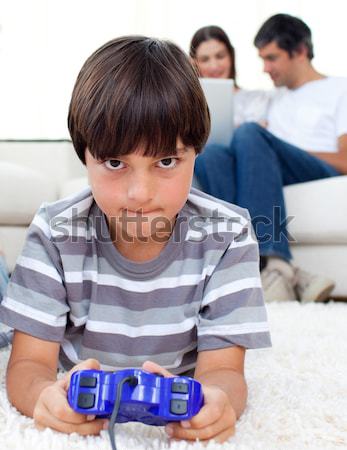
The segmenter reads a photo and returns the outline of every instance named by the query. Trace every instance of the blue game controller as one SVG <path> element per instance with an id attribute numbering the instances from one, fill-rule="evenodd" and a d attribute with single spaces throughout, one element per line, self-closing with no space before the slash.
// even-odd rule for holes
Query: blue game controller
<path id="1" fill-rule="evenodd" d="M 203 404 L 203 397 L 201 383 L 189 377 L 177 376 L 166 378 L 138 369 L 127 369 L 115 372 L 108 372 L 97 370 L 84 370 L 74 372 L 71 377 L 68 393 L 68 402 L 73 410 L 82 414 L 110 417 L 114 409 L 116 399 L 119 404 L 117 415 L 115 421 L 119 423 L 134 421 L 150 425 L 162 426 L 169 422 L 174 421 L 188 420 L 198 413 Z"/>

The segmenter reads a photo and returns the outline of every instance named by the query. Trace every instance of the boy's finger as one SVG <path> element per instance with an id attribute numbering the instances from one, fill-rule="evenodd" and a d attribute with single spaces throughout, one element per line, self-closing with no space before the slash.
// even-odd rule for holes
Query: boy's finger
<path id="1" fill-rule="evenodd" d="M 72 410 L 70 406 L 67 404 L 60 408 L 58 407 L 60 406 L 51 408 L 51 414 L 58 419 L 63 422 L 79 425 L 90 421 L 95 419 L 95 416 L 89 416 L 84 414 L 80 414 Z"/>
<path id="2" fill-rule="evenodd" d="M 68 372 L 65 374 L 64 378 L 67 382 L 68 385 L 70 381 L 71 375 L 75 372 L 81 370 L 87 370 L 89 369 L 100 370 L 100 364 L 98 360 L 90 358 L 76 365 Z"/>
<path id="3" fill-rule="evenodd" d="M 213 437 L 213 440 L 221 444 L 228 440 L 231 437 L 235 434 L 235 426 L 234 426 L 225 430 Z M 210 439 L 206 440 L 202 440 L 199 442 L 202 442 L 204 444 L 208 444 L 210 441 Z"/>
<path id="4" fill-rule="evenodd" d="M 198 414 L 187 421 L 183 421 L 182 427 L 186 429 L 190 428 L 199 429 L 214 424 L 221 416 L 223 412 L 218 409 L 217 407 L 213 406 L 207 404 L 202 407 Z"/>
<path id="5" fill-rule="evenodd" d="M 52 391 L 52 395 L 47 396 L 42 399 L 43 407 L 47 410 L 49 414 L 55 417 L 59 420 L 63 422 L 71 423 L 76 424 L 81 424 L 89 420 L 87 415 L 80 414 L 72 410 L 72 409 L 68 403 L 65 390 L 60 385 L 59 389 L 59 383 L 63 380 L 59 380 L 57 383 L 59 391 Z"/>
<path id="6" fill-rule="evenodd" d="M 35 421 L 36 428 L 42 429 L 48 427 L 61 432 L 70 434 L 75 432 L 82 435 L 98 435 L 104 428 L 105 419 L 96 419 L 92 421 L 86 421 L 80 424 L 66 422 L 62 421 L 50 414 L 48 409 L 46 415 L 44 422 Z"/>
<path id="7" fill-rule="evenodd" d="M 234 432 L 234 424 L 229 423 L 224 420 L 217 420 L 217 421 L 202 428 L 197 429 L 195 428 L 184 428 L 178 423 L 171 423 L 166 426 L 165 430 L 170 437 L 175 439 L 194 440 L 198 439 L 201 441 L 208 440 L 224 434 L 231 436 Z"/>
<path id="8" fill-rule="evenodd" d="M 173 377 L 174 375 L 166 369 L 154 362 L 151 361 L 147 361 L 143 363 L 142 368 L 142 369 L 147 371 L 153 373 L 161 375 L 165 377 Z"/>
<path id="9" fill-rule="evenodd" d="M 108 423 L 109 422 L 105 419 L 95 419 L 95 420 L 83 423 L 83 424 L 72 426 L 75 428 L 69 433 L 73 432 L 76 432 L 81 435 L 99 435 L 102 430 L 107 429 Z"/>
<path id="10" fill-rule="evenodd" d="M 64 377 L 56 381 L 57 386 L 65 391 L 67 391 L 69 385 L 68 381 L 69 381 L 66 375 Z"/>

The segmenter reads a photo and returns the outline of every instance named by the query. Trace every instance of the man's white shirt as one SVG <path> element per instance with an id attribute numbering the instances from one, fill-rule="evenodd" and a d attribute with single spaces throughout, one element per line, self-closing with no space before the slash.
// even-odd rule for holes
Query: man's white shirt
<path id="1" fill-rule="evenodd" d="M 277 89 L 272 98 L 268 112 L 268 130 L 277 137 L 304 150 L 320 152 L 338 152 L 338 138 L 342 135 L 347 133 L 347 77 L 327 77 L 322 79 L 308 82 L 296 89 L 281 88 Z"/>

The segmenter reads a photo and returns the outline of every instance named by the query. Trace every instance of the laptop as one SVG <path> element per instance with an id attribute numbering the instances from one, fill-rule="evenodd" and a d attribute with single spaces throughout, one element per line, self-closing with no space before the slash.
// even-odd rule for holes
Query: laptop
<path id="1" fill-rule="evenodd" d="M 226 146 L 230 144 L 233 133 L 234 127 L 234 83 L 232 79 L 206 78 L 199 78 L 200 82 L 205 95 L 210 112 L 211 120 L 211 129 L 207 144 L 218 144 Z"/>

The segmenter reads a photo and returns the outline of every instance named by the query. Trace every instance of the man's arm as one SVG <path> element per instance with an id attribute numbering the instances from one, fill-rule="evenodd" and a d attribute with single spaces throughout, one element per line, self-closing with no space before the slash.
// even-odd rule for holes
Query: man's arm
<path id="1" fill-rule="evenodd" d="M 213 385 L 218 387 L 226 393 L 235 412 L 238 419 L 245 409 L 247 397 L 247 387 L 244 375 L 244 367 L 245 349 L 240 347 L 230 347 L 230 348 L 206 351 L 202 351 L 198 355 L 197 363 L 194 377 L 204 385 Z"/>
<path id="2" fill-rule="evenodd" d="M 347 174 L 347 134 L 339 136 L 338 143 L 338 150 L 336 153 L 324 152 L 308 152 L 311 154 L 324 161 L 332 166 L 342 174 Z"/>

